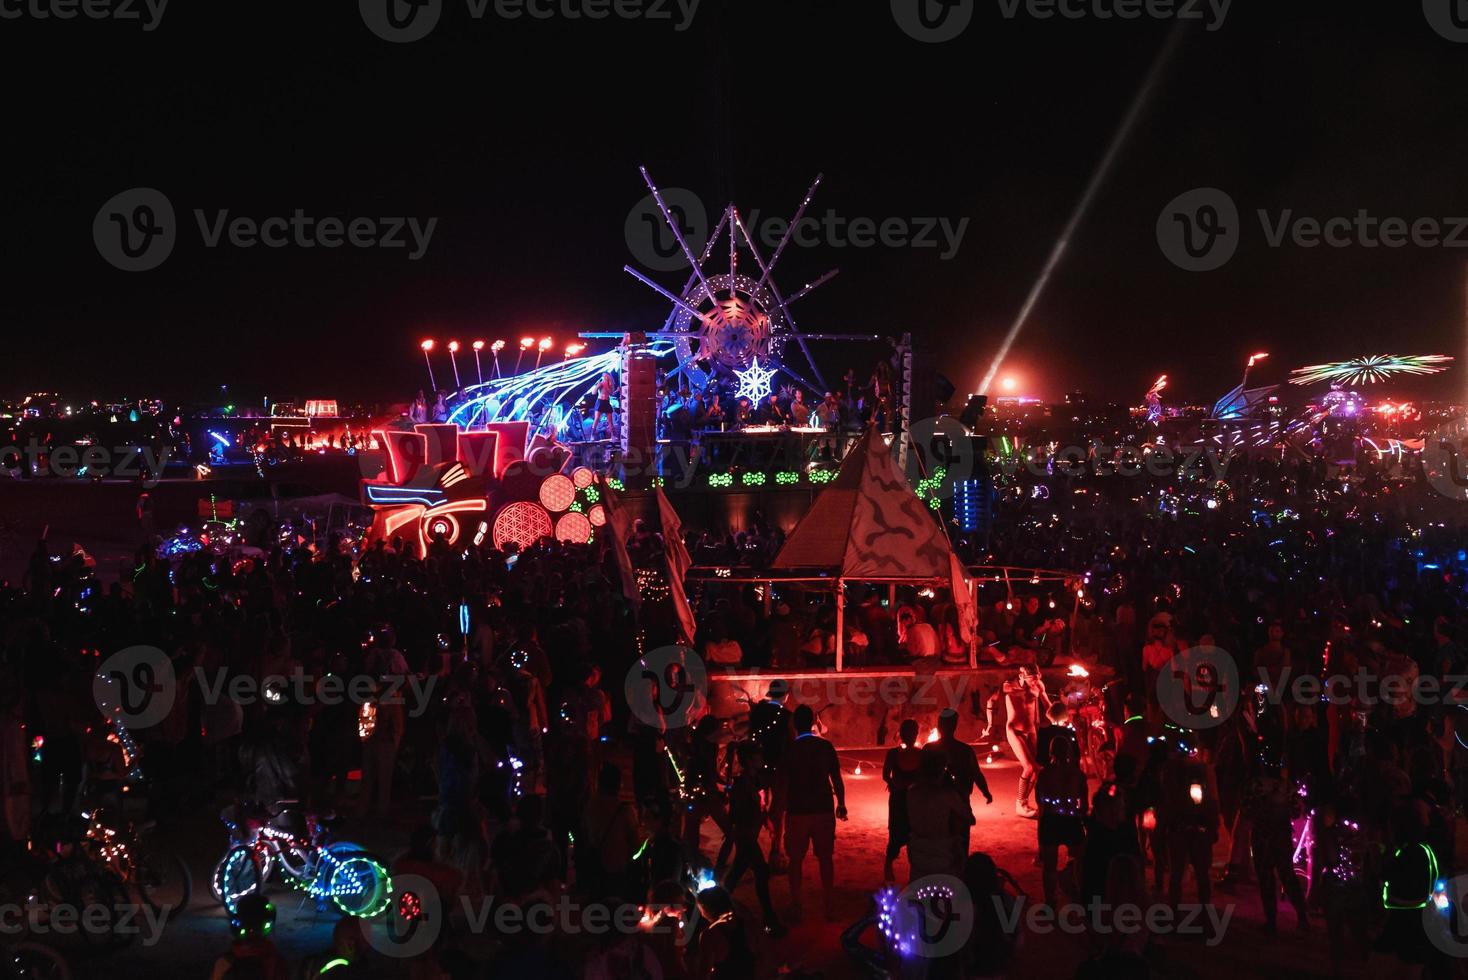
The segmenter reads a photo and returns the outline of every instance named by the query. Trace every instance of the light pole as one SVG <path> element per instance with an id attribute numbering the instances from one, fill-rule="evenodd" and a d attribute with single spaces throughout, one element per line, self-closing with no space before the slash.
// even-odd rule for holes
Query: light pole
<path id="1" fill-rule="evenodd" d="M 531 337 L 522 337 L 520 341 L 519 353 L 517 357 L 514 373 L 518 374 L 524 354 L 528 350 L 535 345 L 535 340 Z"/>
<path id="2" fill-rule="evenodd" d="M 550 337 L 545 337 L 539 342 L 536 363 L 536 370 L 540 366 L 541 360 L 544 355 L 552 346 L 552 341 Z"/>
<path id="3" fill-rule="evenodd" d="M 481 352 L 485 345 L 484 340 L 475 340 L 472 345 L 475 355 L 477 382 L 481 386 L 483 383 L 482 368 L 480 360 Z"/>
<path id="4" fill-rule="evenodd" d="M 507 345 L 504 340 L 497 340 L 491 345 L 491 349 L 494 360 L 495 377 L 498 378 L 502 376 L 498 357 L 499 353 Z"/>
<path id="5" fill-rule="evenodd" d="M 585 350 L 586 345 L 582 343 L 577 342 L 566 345 L 563 361 L 568 361 L 573 357 L 577 356 Z"/>
<path id="6" fill-rule="evenodd" d="M 424 354 L 426 364 L 428 371 L 430 382 L 430 390 L 436 392 L 436 383 L 431 362 L 430 353 L 436 344 L 433 339 L 425 339 L 420 343 L 420 347 Z"/>
<path id="7" fill-rule="evenodd" d="M 448 349 L 451 355 L 451 361 L 455 382 L 455 391 L 462 389 L 457 363 L 457 353 L 460 348 L 459 342 L 455 340 L 451 340 L 448 345 Z"/>

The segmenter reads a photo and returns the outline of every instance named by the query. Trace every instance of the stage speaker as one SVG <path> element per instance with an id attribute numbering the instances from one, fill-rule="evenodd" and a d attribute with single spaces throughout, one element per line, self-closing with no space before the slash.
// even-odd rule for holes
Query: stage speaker
<path id="1" fill-rule="evenodd" d="M 656 408 L 657 367 L 655 358 L 645 351 L 635 350 L 627 356 L 623 382 L 623 435 L 622 444 L 624 479 L 628 488 L 643 489 L 649 486 L 655 467 L 657 447 L 656 438 Z"/>

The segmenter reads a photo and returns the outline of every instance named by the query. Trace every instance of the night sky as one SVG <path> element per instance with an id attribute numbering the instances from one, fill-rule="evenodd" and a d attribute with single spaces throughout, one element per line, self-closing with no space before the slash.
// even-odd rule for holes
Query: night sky
<path id="1" fill-rule="evenodd" d="M 898 29 L 888 3 L 703 0 L 688 31 L 664 21 L 471 20 L 463 0 L 450 0 L 434 33 L 415 44 L 389 44 L 369 32 L 354 2 L 261 4 L 174 1 L 151 33 L 134 21 L 0 19 L 10 176 L 4 194 L 5 393 L 56 388 L 75 397 L 149 393 L 204 399 L 226 381 L 236 397 L 401 400 L 424 382 L 417 340 L 553 334 L 562 343 L 580 329 L 656 328 L 668 305 L 620 270 L 632 258 L 623 224 L 645 192 L 636 167 L 645 163 L 662 187 L 687 187 L 708 202 L 787 217 L 816 173 L 825 173 L 815 215 L 970 219 L 957 255 L 945 262 L 937 249 L 791 248 L 776 275 L 786 292 L 834 266 L 843 274 L 795 308 L 805 330 L 918 334 L 962 391 L 976 385 L 1172 25 L 1168 21 L 1003 19 L 997 0 L 978 0 L 972 26 L 952 43 L 920 44 Z M 1175 396 L 1211 400 L 1236 383 L 1243 360 L 1257 349 L 1274 354 L 1260 380 L 1279 380 L 1288 367 L 1370 353 L 1462 354 L 1468 249 L 1268 248 L 1254 211 L 1444 218 L 1468 213 L 1468 48 L 1436 34 L 1417 3 L 1275 2 L 1236 3 L 1219 31 L 1192 25 L 1008 365 L 1029 391 L 1052 398 L 1073 387 L 1135 403 L 1158 373 L 1171 374 Z M 439 218 L 426 255 L 410 262 L 404 249 L 204 248 L 193 209 L 262 219 L 273 215 Z M 1219 272 L 1185 273 L 1161 254 L 1154 231 L 1162 206 L 1187 189 L 1212 186 L 1228 191 L 1246 217 L 1239 254 Z M 163 191 L 178 212 L 178 246 L 158 269 L 128 274 L 104 262 L 92 240 L 93 217 L 112 195 L 139 185 Z M 1437 379 L 1382 390 L 1445 398 L 1464 386 L 1459 368 Z M 871 354 L 826 344 L 829 372 Z M 682 273 L 658 273 L 664 286 L 681 287 Z"/>

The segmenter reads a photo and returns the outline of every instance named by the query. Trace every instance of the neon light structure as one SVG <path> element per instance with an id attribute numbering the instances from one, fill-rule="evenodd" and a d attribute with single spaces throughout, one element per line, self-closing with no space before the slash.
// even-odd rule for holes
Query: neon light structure
<path id="1" fill-rule="evenodd" d="M 645 167 L 639 170 L 691 271 L 680 293 L 673 293 L 629 265 L 623 270 L 673 304 L 662 331 L 677 334 L 678 373 L 685 377 L 691 390 L 705 390 L 712 380 L 749 366 L 756 357 L 777 365 L 785 340 L 793 337 L 809 364 L 815 383 L 805 380 L 785 365 L 786 372 L 817 393 L 828 387 L 791 312 L 792 305 L 838 275 L 834 269 L 786 297 L 772 278 L 774 271 L 823 178 L 818 175 L 804 197 L 773 253 L 767 261 L 735 205 L 727 205 L 701 252 L 695 252 Z M 727 271 L 715 271 L 715 250 L 720 241 L 727 244 Z M 755 265 L 748 275 L 740 271 L 740 251 Z"/>
<path id="2" fill-rule="evenodd" d="M 622 369 L 623 353 L 615 349 L 599 354 L 554 363 L 520 374 L 496 378 L 467 388 L 451 410 L 448 421 L 470 431 L 491 423 L 509 421 L 538 421 L 531 435 L 563 427 L 569 409 L 594 390 L 597 382 L 605 372 L 618 372 Z M 656 357 L 666 357 L 674 352 L 673 344 L 658 341 L 643 348 Z"/>
<path id="3" fill-rule="evenodd" d="M 734 398 L 748 398 L 754 406 L 760 406 L 771 394 L 771 381 L 777 372 L 762 368 L 756 355 L 749 369 L 733 372 L 740 383 Z"/>
<path id="4" fill-rule="evenodd" d="M 1291 372 L 1291 384 L 1305 385 L 1326 381 L 1344 386 L 1379 383 L 1397 375 L 1431 375 L 1443 372 L 1454 358 L 1443 355 L 1417 355 L 1407 356 L 1385 355 L 1368 355 L 1345 361 L 1302 367 Z"/>

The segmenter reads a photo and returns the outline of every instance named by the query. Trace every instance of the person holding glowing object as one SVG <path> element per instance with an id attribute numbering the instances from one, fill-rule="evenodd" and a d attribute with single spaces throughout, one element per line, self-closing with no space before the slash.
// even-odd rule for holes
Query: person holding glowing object
<path id="1" fill-rule="evenodd" d="M 1158 815 L 1158 832 L 1165 842 L 1169 880 L 1168 885 L 1169 901 L 1175 906 L 1181 903 L 1182 883 L 1188 869 L 1192 867 L 1200 904 L 1207 904 L 1211 897 L 1211 878 L 1212 850 L 1221 826 L 1218 785 L 1208 750 L 1195 746 L 1193 732 L 1176 737 L 1177 748 L 1171 748 L 1163 770 L 1161 804 Z"/>

